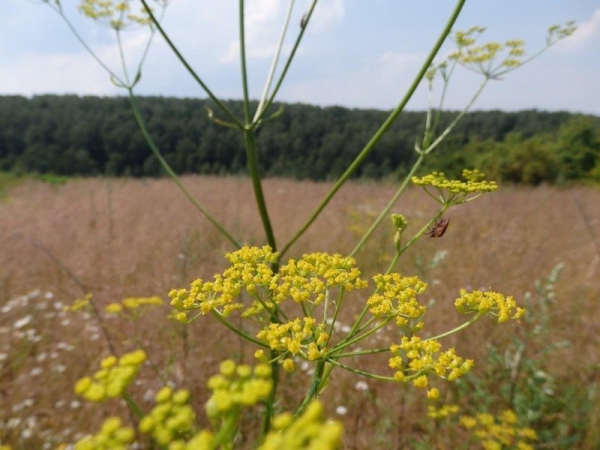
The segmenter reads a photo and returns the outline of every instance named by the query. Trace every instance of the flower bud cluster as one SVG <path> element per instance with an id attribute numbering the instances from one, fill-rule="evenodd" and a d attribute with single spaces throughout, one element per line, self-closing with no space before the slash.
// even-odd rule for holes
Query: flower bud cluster
<path id="1" fill-rule="evenodd" d="M 480 413 L 473 416 L 462 416 L 459 423 L 465 428 L 471 431 L 472 435 L 481 442 L 483 448 L 488 449 L 498 449 L 507 448 L 523 450 L 533 450 L 534 448 L 531 442 L 538 439 L 537 433 L 531 428 L 518 426 L 518 416 L 511 410 L 504 410 L 497 418 L 490 414 L 484 413 Z"/>
<path id="2" fill-rule="evenodd" d="M 156 404 L 149 414 L 143 417 L 139 425 L 139 432 L 152 435 L 155 442 L 162 446 L 169 445 L 170 449 L 179 446 L 184 449 L 186 442 L 182 438 L 184 433 L 189 432 L 192 428 L 196 417 L 193 409 L 188 403 L 190 396 L 190 392 L 184 389 L 175 391 L 170 387 L 166 386 L 159 391 L 156 396 Z"/>
<path id="3" fill-rule="evenodd" d="M 114 398 L 123 394 L 125 390 L 133 381 L 147 357 L 143 350 L 138 350 L 124 355 L 119 359 L 112 355 L 101 360 L 101 370 L 97 371 L 92 377 L 85 377 L 79 380 L 75 386 L 75 393 L 92 402 L 99 402 L 110 398 Z"/>
<path id="4" fill-rule="evenodd" d="M 297 303 L 310 303 L 314 305 L 322 303 L 331 289 L 342 289 L 346 291 L 367 287 L 367 282 L 361 279 L 354 259 L 336 254 L 315 253 L 305 255 L 299 260 L 290 260 L 280 268 L 279 273 L 275 274 L 270 266 L 277 262 L 278 255 L 267 246 L 260 248 L 246 246 L 235 252 L 225 255 L 232 265 L 221 274 L 215 275 L 213 282 L 206 282 L 200 279 L 193 281 L 189 289 L 173 289 L 169 294 L 171 305 L 181 312 L 177 317 L 183 321 L 187 320 L 186 311 L 199 310 L 203 315 L 215 310 L 226 317 L 237 309 L 245 309 L 242 313 L 243 317 L 253 316 L 267 311 L 268 316 L 282 301 L 292 300 Z M 243 305 L 239 298 L 244 289 L 254 300 L 251 306 Z"/>
<path id="5" fill-rule="evenodd" d="M 463 314 L 477 313 L 482 314 L 487 314 L 498 318 L 498 323 L 503 323 L 510 319 L 520 319 L 525 313 L 525 309 L 517 306 L 516 302 L 512 296 L 507 297 L 500 293 L 489 291 L 476 291 L 468 292 L 464 289 L 459 290 L 460 296 L 454 303 L 457 311 Z"/>
<path id="6" fill-rule="evenodd" d="M 389 366 L 393 369 L 397 369 L 393 377 L 399 381 L 412 381 L 416 387 L 426 388 L 429 384 L 428 376 L 432 374 L 449 381 L 453 381 L 470 371 L 474 364 L 472 360 L 465 360 L 456 354 L 453 348 L 441 352 L 441 344 L 436 340 L 421 340 L 417 335 L 410 338 L 404 336 L 401 343 L 392 345 L 390 349 L 394 356 L 389 361 Z"/>
<path id="7" fill-rule="evenodd" d="M 329 336 L 325 331 L 325 326 L 321 323 L 317 324 L 314 318 L 310 317 L 305 317 L 302 319 L 297 318 L 285 323 L 271 323 L 264 329 L 258 332 L 257 338 L 264 342 L 273 350 L 281 352 L 287 351 L 294 355 L 299 355 L 310 361 L 315 360 L 324 354 L 325 350 L 324 345 L 329 341 Z"/>
<path id="8" fill-rule="evenodd" d="M 305 412 L 294 420 L 292 415 L 288 413 L 280 415 L 274 418 L 273 423 L 273 430 L 267 434 L 265 441 L 259 450 L 276 450 L 283 449 L 292 450 L 309 449 L 332 450 L 340 448 L 342 440 L 343 425 L 337 421 L 326 421 L 324 417 L 322 404 L 317 400 L 309 404 Z"/>
<path id="9" fill-rule="evenodd" d="M 122 30 L 136 25 L 141 26 L 151 25 L 151 20 L 143 6 L 140 9 L 139 13 L 132 13 L 130 6 L 131 0 L 122 0 L 118 1 L 108 0 L 81 0 L 80 4 L 78 8 L 83 15 L 116 30 Z M 164 0 L 158 3 L 165 4 Z"/>
<path id="10" fill-rule="evenodd" d="M 371 314 L 379 318 L 393 318 L 399 327 L 409 326 L 412 331 L 416 331 L 423 328 L 423 322 L 417 321 L 426 313 L 426 307 L 418 303 L 416 296 L 423 293 L 428 285 L 416 277 L 403 277 L 399 274 L 395 273 L 384 275 L 380 274 L 373 277 L 377 287 L 377 292 L 370 297 L 367 301 Z"/>
<path id="11" fill-rule="evenodd" d="M 152 307 L 153 306 L 163 306 L 163 300 L 157 296 L 151 297 L 132 297 L 123 299 L 120 303 L 115 302 L 110 304 L 105 307 L 105 312 L 116 314 L 122 312 L 124 309 L 132 311 L 140 308 L 146 306 Z"/>
<path id="12" fill-rule="evenodd" d="M 125 450 L 129 448 L 129 444 L 133 443 L 135 436 L 135 432 L 132 427 L 122 426 L 121 419 L 117 417 L 108 417 L 104 422 L 99 432 L 95 435 L 89 435 L 76 442 L 74 446 L 74 450 Z"/>
<path id="13" fill-rule="evenodd" d="M 247 365 L 238 365 L 232 360 L 225 360 L 220 365 L 220 373 L 211 377 L 208 381 L 207 386 L 213 392 L 206 404 L 206 411 L 209 418 L 213 420 L 231 414 L 237 414 L 241 407 L 251 406 L 268 399 L 272 389 L 271 374 L 271 367 L 267 364 L 259 364 L 253 369 Z"/>

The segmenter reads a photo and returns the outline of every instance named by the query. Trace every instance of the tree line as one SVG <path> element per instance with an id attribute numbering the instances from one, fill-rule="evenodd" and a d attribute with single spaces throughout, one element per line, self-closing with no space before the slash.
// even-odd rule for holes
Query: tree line
<path id="1" fill-rule="evenodd" d="M 43 95 L 30 98 L 19 96 L 0 96 L 0 171 L 62 175 L 155 177 L 163 174 L 162 169 L 150 151 L 135 122 L 127 98 L 115 97 L 111 98 Z M 526 110 L 517 112 L 477 111 L 467 114 L 440 147 L 424 162 L 423 171 L 436 170 L 455 176 L 464 168 L 479 168 L 498 181 L 530 184 L 582 181 L 600 182 L 600 117 L 570 113 Z M 263 124 L 258 132 L 259 160 L 262 173 L 267 176 L 319 180 L 335 179 L 341 174 L 387 117 L 386 111 L 313 106 L 304 104 L 284 104 L 281 116 Z M 166 160 L 178 174 L 245 174 L 246 164 L 242 139 L 238 131 L 210 122 L 206 107 L 214 109 L 208 100 L 184 98 L 140 97 L 138 101 L 148 128 Z M 415 144 L 423 134 L 426 112 L 404 112 L 354 176 L 365 178 L 398 178 L 407 173 L 416 158 Z M 454 119 L 458 113 L 448 111 L 441 114 L 440 131 Z M 226 105 L 238 115 L 242 116 L 242 102 L 227 100 Z"/>

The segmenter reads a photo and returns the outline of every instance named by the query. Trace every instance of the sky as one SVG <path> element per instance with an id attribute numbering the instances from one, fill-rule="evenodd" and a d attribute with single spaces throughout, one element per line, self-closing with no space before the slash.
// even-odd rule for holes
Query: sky
<path id="1" fill-rule="evenodd" d="M 363 108 L 390 109 L 396 106 L 406 91 L 445 24 L 455 2 L 451 0 L 410 1 L 406 0 L 320 0 L 279 96 L 279 101 Z M 475 25 L 487 27 L 480 42 L 524 39 L 528 56 L 544 48 L 548 26 L 575 20 L 579 29 L 569 38 L 550 48 L 538 58 L 498 80 L 491 81 L 471 109 L 482 110 L 497 109 L 511 111 L 526 109 L 579 112 L 600 115 L 600 2 L 595 0 L 468 0 L 454 30 L 465 30 Z M 109 76 L 77 40 L 63 19 L 41 0 L 0 0 L 0 95 L 68 94 L 110 96 L 126 94 L 111 83 Z M 219 98 L 240 99 L 242 94 L 239 59 L 238 0 L 170 0 L 162 24 L 176 45 L 202 79 Z M 250 97 L 260 98 L 289 2 L 284 0 L 246 0 L 246 36 Z M 137 94 L 205 98 L 205 94 L 184 69 L 160 36 L 155 36 L 142 69 L 142 78 L 136 89 Z M 122 74 L 118 47 L 113 30 L 81 16 L 77 10 L 78 0 L 60 0 L 66 15 L 86 43 L 103 63 L 117 74 Z M 479 75 L 459 69 L 450 81 L 443 109 L 461 110 L 472 97 L 482 79 Z M 147 42 L 147 29 L 134 29 L 122 32 L 122 45 L 129 68 L 133 71 Z M 287 54 L 300 28 L 301 17 L 309 8 L 310 0 L 296 0 L 283 53 Z M 425 110 L 428 105 L 428 91 L 423 83 L 407 105 L 410 110 Z M 449 41 L 441 50 L 439 60 L 453 50 Z M 432 94 L 436 103 L 439 99 L 441 84 L 436 83 Z"/>

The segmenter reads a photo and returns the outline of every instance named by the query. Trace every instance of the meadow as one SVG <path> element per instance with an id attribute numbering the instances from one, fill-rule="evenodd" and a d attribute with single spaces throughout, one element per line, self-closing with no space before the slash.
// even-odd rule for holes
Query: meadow
<path id="1" fill-rule="evenodd" d="M 97 428 L 107 414 L 125 411 L 122 400 L 91 406 L 76 398 L 72 386 L 114 348 L 118 353 L 145 346 L 170 383 L 191 388 L 193 401 L 200 412 L 207 396 L 206 381 L 226 355 L 251 363 L 253 347 L 235 338 L 215 321 L 205 317 L 187 326 L 168 320 L 168 290 L 189 285 L 196 277 L 207 279 L 225 267 L 224 253 L 233 249 L 187 201 L 169 179 L 72 179 L 58 184 L 29 179 L 15 184 L 0 198 L 0 443 L 10 443 L 16 448 L 55 448 Z M 424 238 L 404 255 L 396 270 L 405 275 L 417 275 L 430 284 L 425 296 L 433 312 L 427 328 L 433 333 L 460 323 L 452 305 L 460 287 L 492 289 L 512 295 L 521 303 L 529 291 L 535 304 L 535 280 L 545 279 L 558 264 L 565 265 L 553 290 L 545 323 L 548 348 L 560 342 L 540 367 L 554 380 L 555 398 L 561 389 L 594 391 L 599 385 L 600 285 L 600 189 L 584 187 L 551 187 L 525 188 L 501 186 L 499 191 L 447 212 L 450 225 L 442 238 Z M 346 449 L 379 448 L 454 448 L 452 439 L 460 439 L 460 431 L 428 428 L 425 418 L 427 403 L 422 391 L 370 381 L 341 374 L 333 379 L 326 395 L 327 415 L 344 421 Z M 393 183 L 353 182 L 346 184 L 313 226 L 295 246 L 289 257 L 317 251 L 347 253 L 397 188 Z M 189 176 L 182 179 L 191 192 L 241 241 L 254 245 L 264 245 L 249 178 Z M 278 243 L 290 238 L 329 189 L 331 184 L 268 178 L 263 184 Z M 489 348 L 481 343 L 493 343 L 502 352 L 525 324 L 513 323 L 500 326 L 492 320 L 482 320 L 465 332 L 453 335 L 445 343 L 476 362 L 475 373 L 485 377 Z M 384 269 L 394 253 L 394 229 L 387 221 L 357 257 L 358 265 L 368 275 Z M 593 448 L 600 440 L 597 429 L 600 403 L 595 396 L 580 408 L 582 422 L 572 425 L 566 416 L 551 419 L 569 424 L 560 433 L 579 436 L 571 448 Z M 408 231 L 416 231 L 428 221 L 437 206 L 421 189 L 411 188 L 392 210 L 408 218 Z M 103 307 L 122 298 L 160 296 L 167 306 L 152 309 L 134 321 L 104 313 Z M 146 366 L 133 390 L 147 407 L 163 382 Z M 285 375 L 286 390 L 282 401 L 292 405 L 304 393 L 306 380 L 301 370 Z M 97 311 L 69 312 L 63 308 L 90 293 Z M 475 402 L 450 386 L 443 393 L 449 401 Z M 389 373 L 386 358 L 373 358 L 369 363 L 381 373 Z M 361 298 L 355 296 L 348 314 L 360 311 Z M 533 352 L 540 355 L 546 348 L 538 346 Z"/>

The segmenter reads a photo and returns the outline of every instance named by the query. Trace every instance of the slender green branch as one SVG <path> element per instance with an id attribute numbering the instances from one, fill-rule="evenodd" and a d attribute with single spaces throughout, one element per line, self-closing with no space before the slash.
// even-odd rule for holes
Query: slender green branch
<path id="1" fill-rule="evenodd" d="M 479 86 L 475 93 L 472 97 L 469 102 L 465 107 L 447 128 L 436 139 L 433 143 L 423 150 L 425 154 L 431 153 L 445 138 L 453 129 L 456 125 L 462 118 L 470 109 L 477 99 L 483 90 L 489 80 L 490 79 L 486 77 L 482 83 L 481 82 Z"/>
<path id="2" fill-rule="evenodd" d="M 141 408 L 125 390 L 121 395 L 124 400 L 129 408 L 135 415 L 135 416 L 139 418 L 144 418 L 145 414 Z"/>
<path id="3" fill-rule="evenodd" d="M 142 3 L 147 13 L 155 26 L 173 52 L 180 61 L 191 76 L 197 82 L 210 98 L 229 118 L 233 122 L 240 128 L 244 128 L 242 124 L 229 110 L 213 93 L 201 79 L 176 47 L 162 27 L 160 23 L 156 18 L 147 3 L 147 0 L 140 0 Z"/>
<path id="4" fill-rule="evenodd" d="M 325 366 L 326 360 L 319 360 L 315 369 L 315 373 L 313 375 L 311 384 L 308 389 L 304 399 L 299 407 L 295 413 L 295 417 L 300 416 L 313 399 L 318 396 L 321 384 L 323 377 Z"/>
<path id="5" fill-rule="evenodd" d="M 250 102 L 248 89 L 247 68 L 246 52 L 245 33 L 245 15 L 244 0 L 239 0 L 239 28 L 240 50 L 240 59 L 242 82 L 244 115 L 246 128 L 250 126 Z"/>
<path id="6" fill-rule="evenodd" d="M 378 375 L 348 366 L 338 361 L 332 359 L 327 361 L 331 363 L 331 364 L 341 368 L 352 373 L 370 378 L 384 381 L 388 381 L 397 382 L 397 381 L 394 377 L 390 377 Z"/>
<path id="7" fill-rule="evenodd" d="M 422 341 L 429 341 L 438 340 L 460 331 L 468 327 L 478 320 L 487 313 L 485 312 L 478 312 L 473 318 L 459 326 L 453 329 L 432 337 L 427 338 Z"/>
<path id="8" fill-rule="evenodd" d="M 245 333 L 233 325 L 228 321 L 225 318 L 221 313 L 213 309 L 211 311 L 214 317 L 218 320 L 227 328 L 239 336 L 248 341 L 252 342 L 257 345 L 264 348 L 270 348 L 265 343 Z"/>
<path id="9" fill-rule="evenodd" d="M 256 137 L 253 130 L 249 129 L 244 129 L 244 142 L 246 151 L 247 163 L 250 172 L 255 198 L 265 233 L 266 238 L 269 245 L 273 251 L 277 250 L 276 242 L 266 204 L 262 188 L 261 178 L 259 172 L 258 159 L 256 145 Z"/>
<path id="10" fill-rule="evenodd" d="M 261 119 L 263 114 L 268 110 L 273 103 L 280 88 L 286 76 L 301 41 L 303 37 L 315 7 L 316 7 L 318 0 L 313 0 L 313 1 L 307 13 L 305 14 L 303 24 L 290 53 L 276 84 L 268 100 L 264 106 L 259 116 L 254 118 L 256 122 Z"/>
<path id="11" fill-rule="evenodd" d="M 336 361 L 337 359 L 367 355 L 383 353 L 391 351 L 389 347 L 383 347 L 381 348 L 370 349 L 366 350 L 354 351 L 343 353 L 336 353 L 335 357 Z"/>
<path id="12" fill-rule="evenodd" d="M 277 391 L 279 383 L 280 373 L 280 365 L 278 361 L 278 353 L 273 350 L 270 351 L 271 363 L 271 377 L 272 387 L 267 401 L 266 402 L 266 410 L 263 418 L 262 431 L 262 437 L 264 438 L 271 428 L 271 421 L 275 414 L 277 395 Z"/>
<path id="13" fill-rule="evenodd" d="M 195 199 L 183 184 L 167 162 L 163 157 L 147 129 L 138 107 L 136 100 L 130 87 L 128 88 L 129 98 L 133 113 L 136 121 L 142 133 L 152 152 L 169 176 L 193 205 L 209 220 L 230 243 L 237 249 L 242 247 L 223 226 Z"/>
<path id="14" fill-rule="evenodd" d="M 62 7 L 55 8 L 49 3 L 47 3 L 50 8 L 60 15 L 76 38 L 79 42 L 92 57 L 112 78 L 116 80 L 123 85 L 126 85 L 94 52 L 85 41 L 78 32 L 73 25 L 63 13 Z"/>
<path id="15" fill-rule="evenodd" d="M 284 255 L 289 249 L 306 231 L 312 224 L 331 200 L 337 192 L 357 169 L 371 152 L 395 121 L 402 111 L 414 93 L 451 30 L 466 0 L 458 0 L 454 10 L 451 16 L 439 37 L 405 95 L 398 105 L 392 112 L 367 144 L 325 197 L 306 222 L 285 246 L 279 254 Z"/>
<path id="16" fill-rule="evenodd" d="M 279 39 L 272 61 L 271 65 L 265 84 L 262 95 L 253 119 L 253 123 L 256 123 L 260 116 L 261 117 L 264 110 L 263 108 L 265 104 L 271 85 L 279 59 L 287 31 L 295 0 L 290 0 L 288 6 L 286 15 Z"/>

